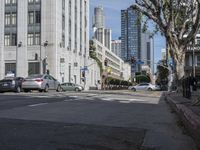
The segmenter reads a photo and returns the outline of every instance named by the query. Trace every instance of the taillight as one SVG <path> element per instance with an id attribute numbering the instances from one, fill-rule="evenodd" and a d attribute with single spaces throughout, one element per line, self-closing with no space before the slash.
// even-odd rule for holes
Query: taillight
<path id="1" fill-rule="evenodd" d="M 37 79 L 34 81 L 39 82 L 43 82 L 43 79 Z"/>

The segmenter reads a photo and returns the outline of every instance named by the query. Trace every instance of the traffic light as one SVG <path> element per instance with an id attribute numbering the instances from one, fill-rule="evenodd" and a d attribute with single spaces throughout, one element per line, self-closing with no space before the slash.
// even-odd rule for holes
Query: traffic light
<path id="1" fill-rule="evenodd" d="M 131 58 L 131 63 L 134 64 L 136 63 L 136 61 L 134 57 Z"/>
<path id="2" fill-rule="evenodd" d="M 106 66 L 107 68 L 108 64 L 108 60 L 105 60 L 104 62 L 104 66 Z"/>
<path id="3" fill-rule="evenodd" d="M 85 71 L 82 71 L 82 75 L 81 73 L 82 78 L 85 78 Z"/>
<path id="4" fill-rule="evenodd" d="M 47 47 L 48 45 L 48 41 L 45 41 L 44 43 L 44 47 Z"/>
<path id="5" fill-rule="evenodd" d="M 48 68 L 46 73 L 49 75 L 50 74 L 50 70 Z"/>
<path id="6" fill-rule="evenodd" d="M 35 60 L 38 60 L 38 55 L 39 54 L 35 53 Z"/>

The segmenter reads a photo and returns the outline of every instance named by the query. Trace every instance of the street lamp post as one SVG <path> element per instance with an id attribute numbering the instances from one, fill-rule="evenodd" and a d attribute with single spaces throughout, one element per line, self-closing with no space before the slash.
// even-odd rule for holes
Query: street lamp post
<path id="1" fill-rule="evenodd" d="M 195 50 L 194 45 L 195 47 L 194 41 L 193 39 L 192 44 L 193 49 L 192 54 L 192 65 L 193 73 L 192 71 L 193 77 L 193 79 L 196 75 L 194 74 L 196 74 L 195 65 Z"/>
<path id="2" fill-rule="evenodd" d="M 19 55 L 18 50 L 21 46 L 22 48 L 22 42 L 21 41 L 17 44 L 16 53 L 16 67 L 15 76 L 18 76 L 19 72 L 18 71 L 18 53 Z"/>
<path id="3" fill-rule="evenodd" d="M 46 48 L 48 45 L 48 41 L 46 41 L 42 44 L 44 45 L 40 44 L 40 74 L 46 73 L 46 63 L 47 59 L 46 54 Z M 43 58 L 42 55 L 42 47 L 43 45 L 45 49 L 44 52 L 45 56 Z"/>
<path id="4" fill-rule="evenodd" d="M 193 69 L 192 74 L 193 76 L 192 77 L 194 78 L 195 77 L 195 47 L 194 46 L 195 46 L 195 36 L 194 39 L 192 40 L 192 47 L 193 47 L 193 51 L 192 51 L 192 69 Z M 194 17 L 193 17 L 194 6 L 193 5 L 194 5 L 194 1 L 192 1 L 192 26 L 194 24 Z M 196 35 L 195 35 L 196 36 Z"/>

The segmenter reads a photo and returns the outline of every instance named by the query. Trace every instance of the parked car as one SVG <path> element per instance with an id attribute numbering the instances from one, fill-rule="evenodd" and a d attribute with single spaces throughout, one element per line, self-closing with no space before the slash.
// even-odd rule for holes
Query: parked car
<path id="1" fill-rule="evenodd" d="M 136 91 L 142 90 L 153 91 L 154 89 L 154 91 L 159 90 L 160 90 L 160 87 L 157 85 L 156 85 L 149 83 L 141 83 L 135 86 L 133 86 L 132 85 L 131 90 Z"/>
<path id="2" fill-rule="evenodd" d="M 55 78 L 50 75 L 46 74 L 41 75 L 39 74 L 34 74 L 32 75 L 31 75 L 26 78 L 25 79 L 23 83 L 22 84 L 22 89 L 23 87 L 24 92 L 28 92 L 32 90 L 38 90 L 40 92 L 48 92 L 50 90 L 55 90 L 59 92 L 60 90 L 61 92 L 61 87 L 60 82 L 55 79 Z"/>
<path id="3" fill-rule="evenodd" d="M 61 86 L 62 91 L 81 91 L 85 89 L 80 85 L 72 83 L 62 83 Z"/>
<path id="4" fill-rule="evenodd" d="M 15 92 L 20 93 L 22 90 L 22 83 L 24 80 L 24 78 L 20 77 L 7 77 L 2 80 L 0 80 L 0 90 L 1 94 L 3 92 Z"/>

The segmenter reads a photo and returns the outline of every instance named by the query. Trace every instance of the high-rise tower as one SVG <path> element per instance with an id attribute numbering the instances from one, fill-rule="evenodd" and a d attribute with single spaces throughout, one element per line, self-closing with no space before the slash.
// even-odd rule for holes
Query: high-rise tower
<path id="1" fill-rule="evenodd" d="M 125 10 L 121 10 L 121 36 L 122 44 L 121 49 L 122 47 L 121 53 L 121 57 L 122 57 L 124 61 L 130 62 L 131 64 L 131 71 L 133 76 L 135 72 L 140 71 L 140 65 L 134 64 L 136 63 L 131 63 L 131 59 L 132 61 L 133 57 L 136 61 L 137 60 L 141 58 L 141 25 L 138 21 L 138 19 L 139 13 L 131 8 L 129 8 Z"/>
<path id="2" fill-rule="evenodd" d="M 104 11 L 102 6 L 99 6 L 95 8 L 94 11 L 93 26 L 95 28 L 104 28 L 105 26 L 105 20 Z"/>

